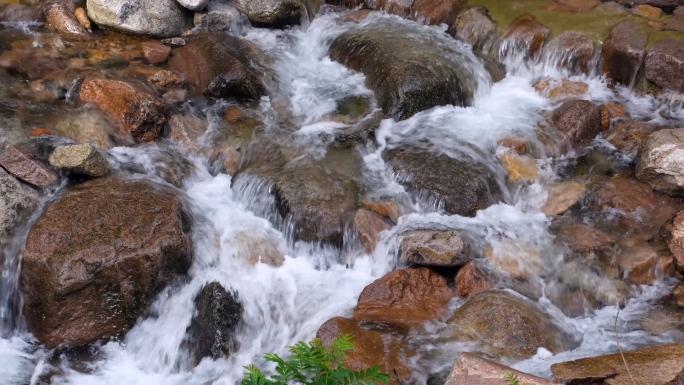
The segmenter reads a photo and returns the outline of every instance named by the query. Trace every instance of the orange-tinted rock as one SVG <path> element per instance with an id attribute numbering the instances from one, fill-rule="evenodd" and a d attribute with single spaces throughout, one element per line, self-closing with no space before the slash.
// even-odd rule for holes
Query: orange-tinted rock
<path id="1" fill-rule="evenodd" d="M 619 241 L 614 237 L 590 226 L 580 223 L 561 222 L 556 231 L 556 242 L 565 244 L 572 250 L 579 253 L 587 253 L 592 252 L 597 253 L 604 252 L 610 249 Z"/>
<path id="2" fill-rule="evenodd" d="M 627 109 L 622 105 L 616 103 L 610 102 L 606 102 L 608 103 L 603 104 L 607 109 L 611 117 L 611 119 L 628 117 L 629 113 Z"/>
<path id="3" fill-rule="evenodd" d="M 152 42 L 145 42 L 141 44 L 144 57 L 146 62 L 150 64 L 157 64 L 165 62 L 169 56 L 171 52 L 171 47 L 160 43 Z"/>
<path id="4" fill-rule="evenodd" d="M 52 132 L 44 128 L 39 128 L 32 131 L 28 134 L 28 136 L 33 137 L 49 135 L 55 135 Z"/>
<path id="5" fill-rule="evenodd" d="M 416 21 L 424 24 L 435 25 L 445 24 L 450 27 L 455 21 L 460 11 L 464 8 L 466 1 L 464 0 L 414 0 L 411 10 L 411 18 Z"/>
<path id="6" fill-rule="evenodd" d="M 550 98 L 555 101 L 573 98 L 584 95 L 588 92 L 588 84 L 581 82 L 576 82 L 563 79 L 559 85 L 557 81 L 553 82 L 546 80 L 542 80 L 535 84 L 535 89 L 542 95 Z"/>
<path id="7" fill-rule="evenodd" d="M 664 29 L 674 31 L 684 32 L 684 14 L 678 14 L 680 15 L 675 15 L 664 27 Z"/>
<path id="8" fill-rule="evenodd" d="M 44 7 L 44 12 L 47 23 L 64 36 L 70 39 L 77 40 L 87 40 L 91 38 L 90 32 L 82 25 L 76 17 L 73 3 L 69 1 L 57 2 L 52 1 Z"/>
<path id="9" fill-rule="evenodd" d="M 356 228 L 362 245 L 363 245 L 367 252 L 372 253 L 377 245 L 381 231 L 390 229 L 391 225 L 381 216 L 374 212 L 364 208 L 360 208 L 356 213 L 354 219 L 354 224 Z"/>
<path id="10" fill-rule="evenodd" d="M 497 280 L 493 273 L 486 270 L 479 262 L 471 261 L 460 269 L 455 278 L 456 290 L 457 295 L 465 298 L 490 289 L 496 285 Z"/>
<path id="11" fill-rule="evenodd" d="M 657 130 L 658 128 L 647 123 L 633 120 L 622 120 L 615 123 L 612 129 L 606 134 L 605 139 L 626 155 L 635 156 L 642 141 L 649 135 Z"/>
<path id="12" fill-rule="evenodd" d="M 171 71 L 165 70 L 161 70 L 156 72 L 148 77 L 148 81 L 163 88 L 169 88 L 178 87 L 182 85 L 183 81 L 178 75 Z"/>
<path id="13" fill-rule="evenodd" d="M 447 379 L 445 385 L 500 385 L 510 383 L 510 376 L 513 374 L 519 383 L 530 385 L 552 385 L 558 383 L 528 374 L 480 357 L 472 353 L 460 353 Z"/>
<path id="14" fill-rule="evenodd" d="M 249 264 L 254 265 L 258 263 L 262 263 L 276 267 L 282 266 L 285 259 L 284 254 L 278 244 L 269 239 L 260 237 L 254 234 L 250 234 L 246 232 L 239 232 L 235 238 L 235 244 L 238 249 L 238 257 L 248 262 Z"/>
<path id="15" fill-rule="evenodd" d="M 39 341 L 49 347 L 65 344 L 72 346 L 86 345 L 101 339 L 121 336 L 136 323 L 156 294 L 180 274 L 184 274 L 190 266 L 193 250 L 188 219 L 180 199 L 167 190 L 161 190 L 145 181 L 127 182 L 115 177 L 105 177 L 86 182 L 66 191 L 58 201 L 50 206 L 29 233 L 23 258 L 20 283 L 24 298 L 24 312 L 28 328 Z"/>
<path id="16" fill-rule="evenodd" d="M 43 54 L 39 52 L 28 53 L 15 50 L 4 51 L 0 56 L 0 67 L 6 70 L 9 75 L 20 76 L 30 80 L 45 78 L 50 75 L 62 70 L 67 67 L 62 61 Z"/>
<path id="17" fill-rule="evenodd" d="M 550 30 L 537 21 L 532 15 L 527 14 L 519 17 L 512 22 L 502 36 L 502 43 L 505 50 L 510 49 L 520 50 L 530 56 L 534 56 L 542 47 L 550 33 Z"/>
<path id="18" fill-rule="evenodd" d="M 80 100 L 84 103 L 91 103 L 115 119 L 124 133 L 130 133 L 136 141 L 140 142 L 156 140 L 165 124 L 166 107 L 159 99 L 140 85 L 115 80 L 103 79 L 86 79 L 81 87 Z"/>
<path id="19" fill-rule="evenodd" d="M 348 13 L 342 16 L 337 19 L 339 22 L 343 22 L 347 23 L 349 22 L 354 23 L 358 23 L 367 19 L 374 11 L 369 9 L 359 9 L 361 10 L 356 10 Z"/>
<path id="20" fill-rule="evenodd" d="M 633 283 L 639 285 L 646 285 L 651 284 L 654 280 L 673 276 L 675 273 L 674 257 L 668 255 L 667 250 L 662 250 L 650 245 L 642 245 L 623 251 L 618 258 L 618 264 L 621 270 L 624 271 Z"/>
<path id="21" fill-rule="evenodd" d="M 609 129 L 611 125 L 611 117 L 609 109 L 604 105 L 600 105 L 599 110 L 601 118 L 601 130 L 604 131 Z"/>
<path id="22" fill-rule="evenodd" d="M 507 151 L 502 155 L 501 160 L 503 168 L 505 169 L 508 175 L 508 179 L 512 182 L 516 183 L 525 182 L 533 182 L 539 178 L 539 171 L 535 159 L 525 155 L 519 155 L 511 151 Z"/>
<path id="23" fill-rule="evenodd" d="M 377 202 L 361 201 L 360 204 L 366 208 L 381 215 L 390 219 L 394 224 L 398 223 L 398 220 L 401 215 L 401 210 L 398 205 L 392 202 Z"/>
<path id="24" fill-rule="evenodd" d="M 370 9 L 376 10 L 381 10 L 386 12 L 390 14 L 396 15 L 402 18 L 408 18 L 410 14 L 411 8 L 415 0 L 375 0 L 371 2 L 367 0 Z"/>
<path id="25" fill-rule="evenodd" d="M 572 13 L 576 13 L 587 12 L 595 8 L 600 4 L 600 0 L 548 0 L 548 1 L 543 8 L 554 12 Z"/>
<path id="26" fill-rule="evenodd" d="M 523 137 L 506 137 L 497 141 L 497 144 L 502 145 L 500 146 L 506 147 L 518 153 L 519 154 L 523 155 L 529 152 L 530 148 L 530 143 L 528 139 Z"/>
<path id="27" fill-rule="evenodd" d="M 563 104 L 553 112 L 552 119 L 555 126 L 560 132 L 564 133 L 572 145 L 577 145 L 592 140 L 597 136 L 601 129 L 601 116 L 599 108 L 594 103 L 584 100 L 571 100 Z"/>
<path id="28" fill-rule="evenodd" d="M 77 20 L 83 27 L 87 29 L 91 29 L 92 28 L 92 24 L 89 18 L 85 9 L 81 7 L 78 7 L 74 12 L 74 14 Z"/>
<path id="29" fill-rule="evenodd" d="M 446 306 L 452 297 L 452 290 L 448 287 L 446 279 L 432 270 L 424 267 L 398 270 L 389 273 L 365 287 L 359 297 L 357 306 L 354 312 L 354 319 L 378 321 L 383 321 L 400 324 L 408 324 L 430 320 L 435 320 L 447 310 Z"/>
<path id="30" fill-rule="evenodd" d="M 646 52 L 647 36 L 641 32 L 637 23 L 631 20 L 625 20 L 612 29 L 608 38 L 603 45 L 603 74 L 613 81 L 629 86 L 635 84 L 637 75 Z"/>
<path id="31" fill-rule="evenodd" d="M 667 222 L 660 231 L 660 235 L 666 242 L 669 250 L 677 261 L 678 270 L 680 273 L 684 271 L 684 212 L 680 212 Z"/>
<path id="32" fill-rule="evenodd" d="M 636 6 L 632 9 L 632 13 L 639 16 L 649 19 L 659 19 L 662 15 L 662 9 L 645 4 L 641 4 Z"/>
<path id="33" fill-rule="evenodd" d="M 17 178 L 25 182 L 42 189 L 46 188 L 54 184 L 59 180 L 59 176 L 43 161 L 32 151 L 26 146 L 9 146 L 0 156 L 0 166 Z"/>

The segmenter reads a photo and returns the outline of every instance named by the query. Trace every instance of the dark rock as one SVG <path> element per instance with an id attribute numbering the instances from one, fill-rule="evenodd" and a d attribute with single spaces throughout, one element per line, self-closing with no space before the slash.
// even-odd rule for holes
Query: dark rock
<path id="1" fill-rule="evenodd" d="M 256 26 L 281 27 L 300 24 L 300 20 L 302 16 L 302 6 L 299 1 L 295 0 L 237 0 L 233 2 L 241 12 L 246 15 L 251 23 Z"/>
<path id="2" fill-rule="evenodd" d="M 172 68 L 184 74 L 187 81 L 195 87 L 197 92 L 202 93 L 206 96 L 219 98 L 230 97 L 245 99 L 257 99 L 267 94 L 267 89 L 259 76 L 259 71 L 250 63 L 257 49 L 248 42 L 239 39 L 230 35 L 205 33 L 194 36 L 186 45 L 176 50 L 170 62 Z"/>
<path id="3" fill-rule="evenodd" d="M 472 7 L 463 12 L 456 18 L 455 22 L 451 27 L 450 32 L 456 37 L 472 45 L 478 49 L 482 49 L 496 38 L 497 28 L 496 24 L 491 20 L 485 7 Z"/>
<path id="4" fill-rule="evenodd" d="M 580 345 L 573 337 L 556 325 L 550 317 L 539 309 L 537 305 L 528 299 L 506 290 L 490 290 L 471 297 L 446 323 L 452 326 L 455 340 L 462 341 L 476 341 L 492 352 L 503 357 L 521 359 L 528 358 L 536 354 L 539 347 L 543 347 L 555 354 L 575 348 Z"/>
<path id="5" fill-rule="evenodd" d="M 438 37 L 423 39 L 421 33 L 401 24 L 385 22 L 377 22 L 372 27 L 345 32 L 334 40 L 330 48 L 330 57 L 335 60 L 356 71 L 363 72 L 366 76 L 366 85 L 375 92 L 379 105 L 385 114 L 398 120 L 408 118 L 418 112 L 442 105 L 467 105 L 471 103 L 473 93 L 476 87 L 472 76 L 460 63 L 466 60 L 463 54 L 446 44 L 439 44 Z"/>
<path id="6" fill-rule="evenodd" d="M 646 53 L 647 36 L 641 32 L 637 23 L 631 20 L 625 20 L 612 29 L 608 38 L 604 43 L 603 48 L 603 74 L 613 81 L 629 86 L 633 86 L 636 83 L 637 75 L 641 67 L 643 59 Z"/>
<path id="7" fill-rule="evenodd" d="M 517 18 L 512 22 L 504 33 L 501 38 L 501 46 L 500 50 L 504 53 L 511 51 L 524 53 L 526 56 L 533 57 L 540 51 L 551 31 L 536 20 L 534 16 L 527 14 Z"/>
<path id="8" fill-rule="evenodd" d="M 158 37 L 169 37 L 179 35 L 192 28 L 192 12 L 184 8 L 175 0 L 87 0 L 87 7 L 88 15 L 93 22 L 100 26 L 130 33 Z"/>
<path id="9" fill-rule="evenodd" d="M 241 320 L 243 308 L 232 293 L 226 291 L 220 283 L 212 282 L 204 287 L 195 299 L 195 307 L 197 311 L 188 329 L 188 336 L 191 354 L 196 365 L 205 357 L 216 359 L 229 356 L 236 351 L 237 345 L 234 336 L 237 327 Z"/>
<path id="10" fill-rule="evenodd" d="M 0 21 L 7 22 L 41 22 L 44 20 L 43 16 L 43 12 L 40 4 L 31 5 L 25 4 L 4 3 L 0 5 Z"/>
<path id="11" fill-rule="evenodd" d="M 684 71 L 684 41 L 672 40 L 664 40 L 656 44 L 647 54 L 645 62 L 645 72 L 647 79 L 660 86 L 666 88 L 679 92 L 684 92 L 684 78 L 682 74 Z"/>
<path id="12" fill-rule="evenodd" d="M 580 73 L 590 74 L 593 69 L 595 47 L 592 39 L 588 35 L 581 33 L 572 31 L 568 31 L 562 33 L 550 41 L 544 48 L 544 55 L 550 60 L 560 67 L 567 68 L 576 73 Z"/>
<path id="13" fill-rule="evenodd" d="M 555 126 L 560 132 L 564 133 L 569 141 L 573 145 L 578 145 L 594 139 L 601 130 L 601 114 L 598 106 L 589 101 L 583 100 L 572 100 L 564 103 L 553 112 L 552 119 Z"/>
<path id="14" fill-rule="evenodd" d="M 650 184 L 653 188 L 666 194 L 679 196 L 684 195 L 684 179 L 681 172 L 684 168 L 684 154 L 681 153 L 684 146 L 684 129 L 663 129 L 650 134 L 640 145 L 636 158 L 636 174 L 637 178 Z"/>
<path id="15" fill-rule="evenodd" d="M 462 266 L 469 262 L 472 257 L 471 252 L 470 240 L 467 236 L 457 231 L 414 231 L 405 235 L 400 243 L 399 254 L 400 258 L 407 263 L 423 266 L 442 267 L 453 267 Z"/>
<path id="16" fill-rule="evenodd" d="M 476 211 L 487 207 L 501 200 L 501 193 L 494 175 L 484 166 L 470 163 L 452 158 L 446 155 L 439 155 L 414 147 L 402 147 L 384 152 L 383 157 L 400 176 L 401 181 L 419 195 L 427 193 L 430 197 L 435 198 L 444 203 L 445 210 L 452 214 L 471 216 L 475 215 Z"/>
<path id="17" fill-rule="evenodd" d="M 22 262 L 20 286 L 24 296 L 24 314 L 29 329 L 40 342 L 52 348 L 59 345 L 78 346 L 89 344 L 97 340 L 121 336 L 133 327 L 158 292 L 190 267 L 193 249 L 190 233 L 190 223 L 181 201 L 174 193 L 141 181 L 127 182 L 115 177 L 107 177 L 88 181 L 65 192 L 59 200 L 50 206 L 29 233 Z"/>
<path id="18" fill-rule="evenodd" d="M 500 364 L 480 357 L 474 354 L 468 352 L 459 354 L 446 382 L 445 385 L 498 385 L 510 383 L 509 376 L 514 375 L 520 383 L 530 385 L 552 385 L 558 383 L 542 378 L 530 375 Z"/>
<path id="19" fill-rule="evenodd" d="M 633 157 L 636 155 L 640 145 L 645 138 L 652 133 L 658 130 L 658 128 L 647 123 L 633 120 L 622 120 L 615 123 L 612 129 L 606 134 L 605 139 L 626 155 Z"/>
<path id="20" fill-rule="evenodd" d="M 44 161 L 40 159 L 40 155 L 35 153 L 31 147 L 26 145 L 15 145 L 7 148 L 0 156 L 0 166 L 17 178 L 23 181 L 39 188 L 44 189 L 58 182 L 60 177 L 52 170 L 48 166 Z"/>
<path id="21" fill-rule="evenodd" d="M 117 121 L 123 133 L 130 133 L 137 142 L 153 141 L 158 137 L 166 121 L 165 115 L 166 109 L 165 104 L 140 84 L 106 79 L 86 79 L 81 87 L 80 100 L 84 103 L 91 103 Z"/>

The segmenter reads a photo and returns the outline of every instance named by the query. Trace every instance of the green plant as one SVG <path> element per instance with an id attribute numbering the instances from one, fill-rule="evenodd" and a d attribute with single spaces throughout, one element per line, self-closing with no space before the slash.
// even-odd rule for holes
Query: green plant
<path id="1" fill-rule="evenodd" d="M 508 385 L 519 385 L 519 380 L 517 376 L 514 373 L 510 372 L 506 372 L 505 376 L 508 381 Z"/>
<path id="2" fill-rule="evenodd" d="M 291 384 L 314 385 L 368 385 L 389 384 L 389 375 L 381 372 L 378 366 L 373 367 L 366 370 L 354 371 L 345 368 L 344 364 L 347 360 L 346 352 L 354 350 L 353 336 L 344 334 L 331 342 L 330 346 L 326 347 L 319 339 L 315 339 L 308 343 L 302 342 L 289 347 L 291 354 L 286 360 L 275 354 L 265 354 L 265 359 L 276 364 L 276 373 L 268 379 L 259 368 L 253 365 L 246 366 L 245 377 L 242 381 L 242 385 L 286 385 Z"/>

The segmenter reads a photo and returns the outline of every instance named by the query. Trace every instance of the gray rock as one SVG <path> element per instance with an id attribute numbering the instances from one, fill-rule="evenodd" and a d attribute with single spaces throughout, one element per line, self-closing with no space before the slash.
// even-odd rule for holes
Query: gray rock
<path id="1" fill-rule="evenodd" d="M 56 148 L 49 158 L 50 165 L 70 173 L 98 177 L 106 175 L 109 171 L 109 163 L 99 151 L 91 145 L 87 144 L 72 145 L 60 146 Z"/>
<path id="2" fill-rule="evenodd" d="M 654 132 L 645 139 L 640 146 L 637 154 L 636 165 L 636 174 L 637 178 L 650 184 L 654 189 L 670 195 L 684 196 L 684 128 L 666 129 Z"/>
<path id="3" fill-rule="evenodd" d="M 3 250 L 8 243 L 15 230 L 31 213 L 36 207 L 39 196 L 37 191 L 24 184 L 7 173 L 4 169 L 0 168 L 0 250 Z M 0 261 L 3 261 L 2 255 L 0 252 Z"/>
<path id="4" fill-rule="evenodd" d="M 167 37 L 178 35 L 192 27 L 192 13 L 173 0 L 87 0 L 87 9 L 89 18 L 100 26 L 136 34 L 158 37 Z"/>
<path id="5" fill-rule="evenodd" d="M 201 11 L 206 7 L 209 0 L 177 0 L 179 4 L 188 9 L 194 11 Z"/>
<path id="6" fill-rule="evenodd" d="M 645 64 L 645 72 L 647 79 L 660 86 L 669 89 L 680 92 L 684 92 L 684 76 L 681 74 L 684 73 L 684 42 L 672 39 L 658 42 L 649 52 L 646 57 Z"/>
<path id="7" fill-rule="evenodd" d="M 246 15 L 251 23 L 257 26 L 280 27 L 290 25 L 298 25 L 302 16 L 302 6 L 298 0 L 235 0 L 234 2 L 239 10 Z"/>
<path id="8" fill-rule="evenodd" d="M 247 17 L 239 11 L 233 3 L 227 3 L 216 1 L 210 1 L 205 10 L 201 12 L 196 12 L 194 16 L 194 22 L 195 28 L 204 31 L 232 31 L 237 30 L 240 26 L 249 24 Z"/>
<path id="9" fill-rule="evenodd" d="M 471 258 L 471 248 L 469 238 L 462 233 L 455 231 L 414 231 L 404 236 L 401 242 L 399 252 L 401 259 L 408 263 L 422 266 L 445 267 L 453 267 L 465 265 Z"/>
<path id="10" fill-rule="evenodd" d="M 235 352 L 237 346 L 234 336 L 235 330 L 241 319 L 243 310 L 242 305 L 238 302 L 233 294 L 225 290 L 219 282 L 212 282 L 203 288 L 195 300 L 195 305 L 197 312 L 188 329 L 190 352 L 196 365 L 206 356 L 215 359 L 226 357 Z"/>

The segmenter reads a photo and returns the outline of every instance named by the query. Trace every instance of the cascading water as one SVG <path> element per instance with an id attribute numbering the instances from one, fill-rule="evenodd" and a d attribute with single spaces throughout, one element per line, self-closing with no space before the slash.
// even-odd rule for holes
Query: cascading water
<path id="1" fill-rule="evenodd" d="M 349 230 L 342 249 L 324 244 L 295 241 L 293 223 L 279 213 L 271 184 L 248 174 L 235 178 L 215 171 L 205 155 L 188 154 L 168 143 L 110 150 L 113 167 L 163 183 L 164 160 L 186 156 L 193 171 L 184 180 L 179 192 L 188 200 L 193 216 L 194 262 L 187 278 L 160 292 L 151 310 L 123 339 L 94 346 L 87 352 L 61 352 L 43 349 L 24 328 L 3 320 L 18 316 L 15 305 L 6 299 L 1 303 L 0 384 L 38 384 L 237 384 L 247 364 L 263 365 L 264 352 L 286 353 L 285 346 L 314 337 L 319 326 L 332 317 L 350 315 L 363 288 L 402 263 L 396 259 L 399 235 L 413 229 L 458 229 L 472 235 L 481 249 L 486 243 L 505 251 L 511 240 L 541 250 L 543 268 L 552 273 L 536 277 L 543 291 L 554 289 L 554 273 L 574 269 L 564 261 L 566 250 L 554 245 L 547 216 L 538 212 L 547 195 L 538 183 L 512 190 L 508 188 L 497 156 L 497 140 L 512 135 L 525 138 L 543 150 L 539 135 L 542 112 L 552 109 L 549 101 L 537 93 L 531 85 L 537 78 L 569 76 L 546 60 L 531 63 L 514 56 L 508 57 L 508 77 L 494 85 L 480 60 L 473 55 L 468 46 L 444 35 L 441 28 L 421 26 L 392 16 L 375 16 L 359 24 L 336 23 L 337 14 L 331 13 L 315 18 L 306 29 L 274 30 L 246 29 L 244 37 L 256 43 L 274 59 L 273 100 L 284 100 L 298 131 L 291 133 L 278 132 L 279 112 L 263 101 L 259 107 L 267 118 L 265 130 L 268 134 L 291 135 L 292 145 L 317 160 L 326 155 L 330 142 L 322 139 L 344 128 L 345 124 L 328 120 L 342 98 L 354 97 L 373 99 L 361 76 L 326 57 L 331 41 L 345 31 L 378 22 L 400 23 L 460 53 L 477 86 L 471 107 L 442 106 L 420 113 L 405 121 L 383 120 L 375 135 L 375 144 L 360 149 L 363 165 L 362 180 L 370 196 L 384 197 L 401 203 L 404 215 L 396 227 L 382 234 L 379 245 L 372 254 L 365 253 Z M 428 151 L 476 161 L 493 171 L 505 201 L 478 212 L 474 218 L 446 214 L 438 200 L 410 195 L 383 159 L 382 152 L 400 145 L 414 145 Z M 243 322 L 236 333 L 239 350 L 228 359 L 204 360 L 193 369 L 184 340 L 194 312 L 194 299 L 204 285 L 214 280 L 235 292 L 244 307 Z M 616 351 L 613 327 L 618 303 L 572 319 L 566 316 L 543 295 L 538 304 L 564 329 L 583 342 L 579 348 L 555 355 L 541 348 L 536 356 L 520 362 L 506 362 L 523 371 L 549 376 L 551 363 Z M 655 336 L 642 329 L 637 321 L 651 310 L 651 303 L 669 291 L 668 282 L 645 288 L 620 311 L 618 327 L 623 350 L 681 340 L 684 336 L 674 326 L 669 332 Z M 430 377 L 448 370 L 459 351 L 473 350 L 473 344 L 435 342 L 445 324 L 437 321 L 427 326 L 425 333 L 411 337 L 410 343 L 419 348 L 411 363 L 421 384 Z M 236 238 L 243 232 L 274 245 L 286 255 L 283 266 L 249 265 L 239 255 Z M 660 120 L 659 111 L 684 120 L 681 110 L 658 105 L 654 99 L 636 98 L 624 90 L 620 95 L 633 113 Z M 7 290 L 16 290 L 17 263 L 27 231 L 18 231 L 2 274 L 3 299 Z M 573 75 L 589 84 L 588 99 L 605 101 L 613 97 L 602 80 L 595 76 Z M 552 180 L 557 177 L 552 166 L 542 167 L 543 179 Z M 512 261 L 527 270 L 525 259 Z M 458 298 L 450 304 L 455 309 L 463 303 Z M 611 282 L 593 281 L 597 287 Z M 210 121 L 207 139 L 214 130 Z M 373 104 L 367 114 L 378 111 Z M 211 106 L 202 112 L 211 116 Z"/>

